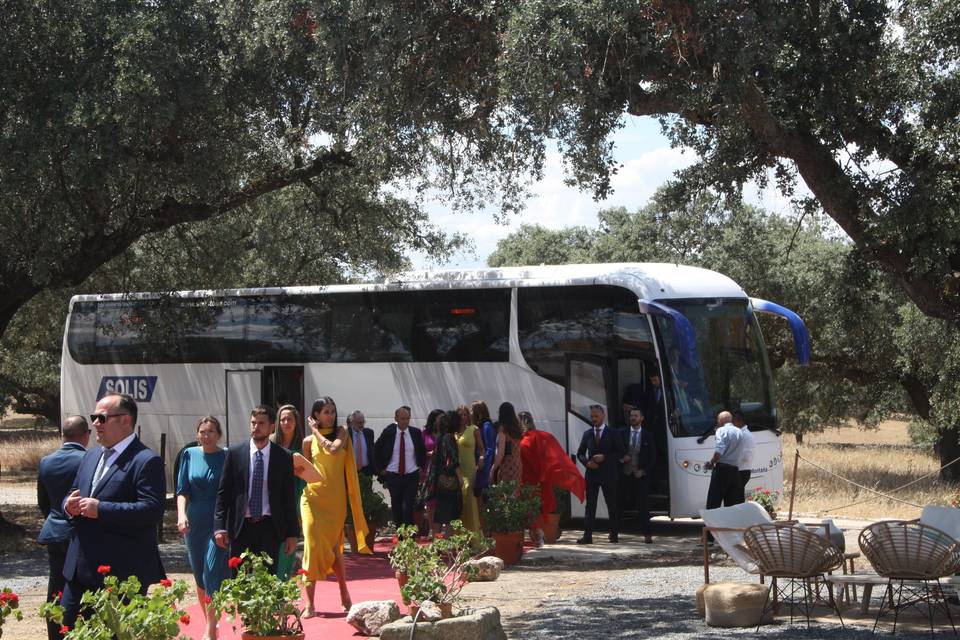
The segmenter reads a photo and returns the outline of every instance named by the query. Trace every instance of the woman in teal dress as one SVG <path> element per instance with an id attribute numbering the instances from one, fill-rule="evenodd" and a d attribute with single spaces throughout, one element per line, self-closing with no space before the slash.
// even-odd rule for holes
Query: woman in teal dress
<path id="1" fill-rule="evenodd" d="M 301 453 L 304 434 L 299 412 L 294 406 L 288 404 L 280 407 L 277 414 L 278 418 L 278 428 L 271 436 L 271 440 L 291 453 Z M 277 575 L 284 580 L 289 579 L 293 573 L 297 558 L 297 550 L 290 554 L 284 553 L 284 542 L 281 542 L 278 556 Z M 295 497 L 298 506 L 306 484 L 300 477 L 295 477 Z"/>
<path id="2" fill-rule="evenodd" d="M 199 603 L 205 603 L 219 588 L 221 583 L 227 576 L 227 551 L 217 546 L 214 540 L 213 522 L 216 497 L 227 452 L 218 445 L 222 432 L 219 421 L 210 415 L 200 419 L 197 426 L 197 436 L 198 446 L 184 450 L 176 485 L 178 520 L 178 529 L 185 537 L 189 561 L 195 578 Z M 202 607 L 208 626 L 203 640 L 215 640 L 217 636 L 217 621 L 208 606 Z"/>

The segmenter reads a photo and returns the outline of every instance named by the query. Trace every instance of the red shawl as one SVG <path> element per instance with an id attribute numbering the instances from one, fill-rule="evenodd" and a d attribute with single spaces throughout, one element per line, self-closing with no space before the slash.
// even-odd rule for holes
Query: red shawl
<path id="1" fill-rule="evenodd" d="M 555 437 L 547 431 L 531 430 L 525 433 L 521 441 L 522 473 L 523 484 L 539 485 L 541 489 L 542 514 L 554 513 L 556 509 L 556 501 L 553 491 L 553 486 L 558 486 L 571 492 L 583 503 L 585 492 L 585 480 L 577 467 L 567 455 Z"/>

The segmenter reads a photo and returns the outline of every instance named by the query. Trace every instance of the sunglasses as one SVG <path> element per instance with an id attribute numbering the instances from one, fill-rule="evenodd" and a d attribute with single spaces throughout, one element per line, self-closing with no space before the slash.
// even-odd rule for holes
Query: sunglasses
<path id="1" fill-rule="evenodd" d="M 127 415 L 131 415 L 126 413 L 114 414 L 105 414 L 102 413 L 98 414 L 90 414 L 90 421 L 93 425 L 99 422 L 106 422 L 110 418 Z"/>

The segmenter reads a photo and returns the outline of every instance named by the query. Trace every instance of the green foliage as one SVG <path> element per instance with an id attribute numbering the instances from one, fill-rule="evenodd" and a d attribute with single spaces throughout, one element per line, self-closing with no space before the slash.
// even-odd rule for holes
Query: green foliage
<path id="1" fill-rule="evenodd" d="M 282 580 L 270 571 L 269 565 L 272 561 L 266 553 L 256 554 L 246 551 L 238 557 L 231 558 L 229 564 L 236 569 L 236 575 L 223 581 L 219 590 L 212 597 L 212 607 L 216 617 L 225 613 L 234 625 L 240 620 L 245 631 L 256 636 L 280 635 L 285 636 L 303 632 L 301 617 L 303 611 L 299 605 L 302 573 L 297 574 L 288 580 Z"/>
<path id="2" fill-rule="evenodd" d="M 772 520 L 777 520 L 777 512 L 776 507 L 781 496 L 779 491 L 772 491 L 760 487 L 755 489 L 746 499 L 751 502 L 755 502 L 764 508 Z"/>
<path id="3" fill-rule="evenodd" d="M 104 586 L 97 590 L 84 593 L 81 599 L 81 610 L 86 613 L 77 618 L 76 625 L 63 636 L 68 640 L 167 640 L 178 639 L 187 640 L 186 636 L 180 634 L 180 623 L 189 623 L 189 616 L 178 606 L 185 596 L 188 589 L 186 582 L 181 580 L 172 583 L 165 581 L 146 596 L 140 594 L 141 584 L 134 575 L 121 582 L 114 576 L 108 574 L 110 567 L 104 566 L 99 569 L 105 575 Z M 58 602 L 48 603 L 41 606 L 41 615 L 60 625 L 63 620 L 63 608 Z"/>
<path id="4" fill-rule="evenodd" d="M 390 555 L 391 566 L 397 571 L 406 575 L 408 580 L 400 589 L 404 599 L 418 604 L 428 600 L 438 604 L 458 602 L 463 585 L 476 573 L 476 568 L 467 564 L 472 559 L 481 555 L 491 546 L 491 541 L 486 539 L 480 533 L 467 530 L 459 519 L 451 523 L 452 534 L 448 536 L 440 534 L 425 545 L 420 545 L 416 538 L 416 527 L 408 525 L 399 527 L 396 541 Z"/>
<path id="5" fill-rule="evenodd" d="M 540 515 L 541 505 L 539 491 L 537 487 L 509 480 L 496 483 L 490 487 L 484 505 L 484 514 L 483 521 L 491 533 L 511 533 L 529 528 L 536 517 Z"/>
<path id="6" fill-rule="evenodd" d="M 17 620 L 23 620 L 22 612 L 19 607 L 19 595 L 7 587 L 3 587 L 0 591 L 0 637 L 2 637 L 3 632 L 2 628 L 6 620 L 11 617 Z"/>

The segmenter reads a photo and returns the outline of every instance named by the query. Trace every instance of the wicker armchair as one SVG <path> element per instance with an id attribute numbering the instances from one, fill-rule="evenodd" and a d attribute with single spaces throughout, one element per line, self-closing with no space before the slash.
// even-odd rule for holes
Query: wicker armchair
<path id="1" fill-rule="evenodd" d="M 771 591 L 774 601 L 779 597 L 788 595 L 786 585 L 778 585 L 778 579 L 790 582 L 789 598 L 785 598 L 791 605 L 791 621 L 794 607 L 797 603 L 796 594 L 799 580 L 803 595 L 802 602 L 809 629 L 810 615 L 815 599 L 811 583 L 813 579 L 821 578 L 828 572 L 840 567 L 844 561 L 843 553 L 828 540 L 801 526 L 785 523 L 773 523 L 750 526 L 744 533 L 744 543 L 756 562 L 762 574 L 772 578 Z M 843 621 L 834 597 L 831 584 L 827 583 L 831 603 L 843 626 Z M 768 606 L 765 602 L 761 620 Z"/>
<path id="2" fill-rule="evenodd" d="M 879 575 L 888 579 L 887 590 L 889 597 L 883 599 L 874 627 L 874 631 L 886 609 L 893 608 L 895 633 L 898 615 L 904 608 L 925 603 L 932 634 L 934 611 L 942 606 L 956 635 L 956 628 L 942 590 L 939 579 L 956 574 L 960 569 L 960 546 L 954 538 L 941 530 L 919 521 L 886 521 L 874 523 L 863 530 L 859 537 L 860 549 Z"/>

